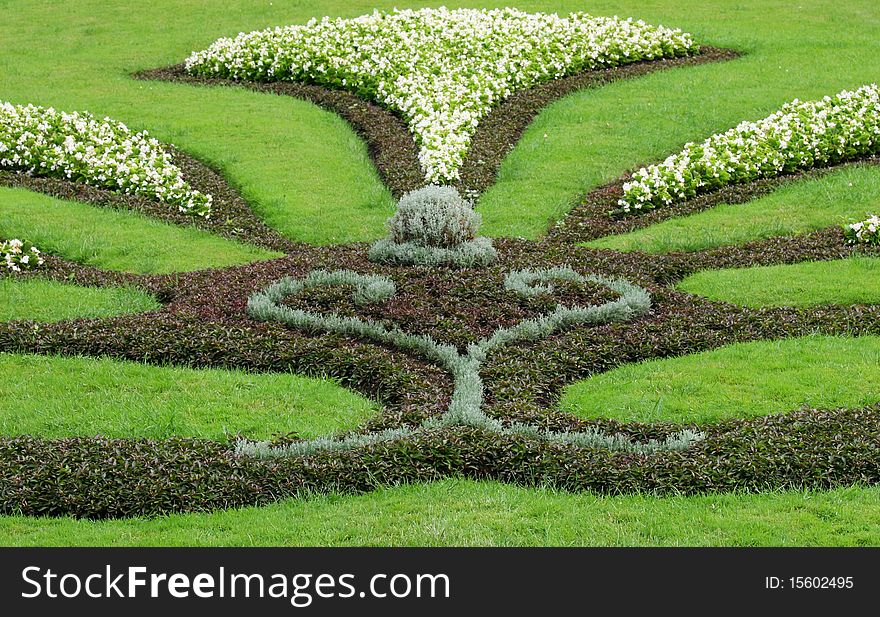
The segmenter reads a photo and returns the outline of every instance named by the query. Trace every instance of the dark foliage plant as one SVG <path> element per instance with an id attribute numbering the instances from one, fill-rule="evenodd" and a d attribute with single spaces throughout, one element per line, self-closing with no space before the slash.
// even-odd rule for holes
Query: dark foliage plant
<path id="1" fill-rule="evenodd" d="M 25 321 L 0 323 L 0 351 L 92 356 L 198 367 L 220 367 L 326 376 L 381 402 L 381 411 L 352 434 L 365 436 L 396 430 L 401 437 L 373 441 L 348 449 L 318 449 L 305 456 L 262 458 L 237 454 L 235 434 L 229 440 L 0 437 L 0 512 L 96 518 L 143 516 L 261 504 L 322 491 L 356 493 L 405 482 L 420 482 L 454 476 L 618 494 L 638 491 L 681 494 L 794 488 L 811 489 L 880 482 L 880 408 L 779 410 L 779 415 L 701 425 L 645 424 L 576 418 L 555 406 L 562 388 L 571 382 L 630 362 L 694 353 L 737 342 L 800 336 L 807 334 L 880 334 L 880 306 L 835 306 L 753 309 L 712 301 L 675 290 L 669 285 L 703 269 L 791 263 L 880 253 L 877 247 L 847 245 L 840 228 L 684 254 L 651 255 L 584 248 L 575 243 L 702 208 L 735 198 L 744 201 L 773 189 L 780 179 L 742 185 L 624 221 L 609 216 L 606 204 L 614 200 L 620 181 L 596 190 L 542 241 L 495 240 L 496 259 L 483 267 L 417 266 L 371 262 L 365 244 L 312 247 L 287 240 L 265 226 L 220 175 L 191 158 L 178 156 L 193 186 L 215 196 L 212 219 L 195 223 L 211 231 L 286 253 L 278 259 L 229 268 L 159 276 L 107 272 L 48 255 L 40 272 L 20 273 L 93 286 L 133 285 L 154 294 L 164 305 L 152 313 L 44 324 Z M 529 276 L 508 280 L 517 271 L 593 274 L 643 287 L 651 296 L 650 310 L 627 321 L 571 326 L 539 338 L 490 349 L 479 368 L 484 415 L 507 430 L 437 422 L 452 404 L 455 386 L 452 376 L 438 364 L 379 341 L 255 320 L 247 312 L 248 298 L 287 277 L 311 282 L 282 300 L 292 310 L 357 318 L 430 338 L 462 353 L 494 332 L 551 312 L 558 306 L 599 305 L 617 300 L 621 295 L 601 282 L 560 277 L 547 282 Z M 349 95 L 293 84 L 236 84 L 314 99 L 331 108 L 349 106 L 344 114 L 368 139 L 378 169 L 397 195 L 411 189 L 408 168 L 394 164 L 413 143 L 400 140 L 398 119 Z M 502 152 L 514 142 L 536 110 L 571 87 L 587 87 L 665 67 L 730 57 L 730 52 L 706 49 L 704 55 L 587 74 L 517 94 L 508 128 L 502 118 L 489 117 L 481 127 L 495 127 L 498 145 L 478 131 L 471 152 Z M 180 224 L 173 213 L 156 211 L 141 200 L 67 182 L 2 173 L 0 182 L 115 208 L 130 208 Z M 684 430 L 699 431 L 703 437 L 685 448 L 624 452 L 543 439 L 538 433 L 595 432 L 642 444 L 669 439 Z M 461 184 L 480 189 L 491 183 L 500 155 L 464 165 Z M 377 285 L 364 287 L 360 302 L 351 294 L 362 279 L 322 278 L 312 273 L 352 271 Z M 226 86 L 224 81 L 189 78 L 173 67 L 141 76 Z M 537 432 L 509 430 L 523 425 Z"/>

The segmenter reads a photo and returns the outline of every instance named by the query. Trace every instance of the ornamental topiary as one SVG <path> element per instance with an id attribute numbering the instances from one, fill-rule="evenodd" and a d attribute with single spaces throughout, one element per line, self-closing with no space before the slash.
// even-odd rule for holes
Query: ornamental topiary
<path id="1" fill-rule="evenodd" d="M 457 189 L 447 186 L 430 185 L 406 194 L 398 203 L 397 211 L 388 221 L 388 237 L 375 243 L 370 249 L 370 260 L 390 263 L 414 264 L 431 266 L 450 263 L 461 266 L 471 266 L 486 265 L 494 260 L 496 253 L 489 239 L 476 237 L 482 218 L 474 211 L 472 202 L 461 197 Z"/>
<path id="2" fill-rule="evenodd" d="M 389 240 L 399 244 L 410 242 L 432 247 L 451 248 L 459 244 L 475 239 L 481 222 L 481 216 L 473 210 L 473 203 L 462 198 L 455 188 L 448 186 L 429 185 L 406 194 L 399 201 L 396 212 L 388 221 Z"/>

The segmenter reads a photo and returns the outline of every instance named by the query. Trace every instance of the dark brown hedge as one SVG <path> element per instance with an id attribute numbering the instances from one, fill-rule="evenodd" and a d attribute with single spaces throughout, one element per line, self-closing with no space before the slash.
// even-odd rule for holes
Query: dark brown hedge
<path id="1" fill-rule="evenodd" d="M 738 490 L 759 491 L 780 488 L 819 489 L 858 483 L 873 484 L 880 480 L 880 417 L 877 406 L 857 410 L 803 411 L 717 426 L 702 443 L 683 451 L 646 456 L 612 454 L 462 428 L 422 433 L 411 439 L 388 442 L 349 452 L 267 462 L 237 457 L 217 442 L 174 439 L 158 441 L 140 440 L 0 438 L 0 512 L 39 515 L 68 515 L 93 518 L 143 516 L 261 504 L 316 491 L 360 492 L 407 482 L 423 482 L 449 476 L 489 479 L 611 494 L 641 492 L 686 494 Z"/>

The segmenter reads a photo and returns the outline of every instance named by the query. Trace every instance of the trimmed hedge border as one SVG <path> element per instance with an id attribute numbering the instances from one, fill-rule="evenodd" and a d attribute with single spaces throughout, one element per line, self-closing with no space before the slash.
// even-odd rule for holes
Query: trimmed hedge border
<path id="1" fill-rule="evenodd" d="M 173 439 L 158 441 L 141 440 L 0 438 L 0 513 L 107 518 L 142 516 L 266 504 L 279 499 L 327 491 L 356 493 L 406 482 L 425 482 L 451 476 L 498 480 L 531 486 L 549 485 L 568 490 L 588 490 L 605 494 L 644 492 L 683 494 L 739 490 L 761 491 L 778 488 L 813 490 L 855 483 L 874 484 L 880 479 L 878 406 L 858 410 L 806 411 L 716 426 L 702 442 L 685 450 L 647 455 L 619 454 L 462 427 L 425 431 L 409 439 L 385 441 L 354 450 L 267 461 L 237 456 L 229 448 L 213 441 Z"/>

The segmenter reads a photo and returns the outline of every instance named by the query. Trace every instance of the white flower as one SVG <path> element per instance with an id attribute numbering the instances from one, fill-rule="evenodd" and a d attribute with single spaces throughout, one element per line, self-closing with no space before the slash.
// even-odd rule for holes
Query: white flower
<path id="1" fill-rule="evenodd" d="M 182 176 L 181 170 L 173 164 L 171 155 L 145 132 L 133 133 L 125 125 L 106 118 L 101 121 L 86 113 L 68 113 L 31 105 L 19 106 L 0 102 L 0 167 L 34 174 L 70 178 L 77 177 L 87 184 L 141 195 L 176 206 L 183 212 L 206 217 L 210 214 L 211 197 L 191 189 Z"/>
<path id="2" fill-rule="evenodd" d="M 352 90 L 381 103 L 403 115 L 420 148 L 419 158 L 428 183 L 455 181 L 479 121 L 500 101 L 512 93 L 540 82 L 584 70 L 692 53 L 698 48 L 689 34 L 628 19 L 593 17 L 583 12 L 561 17 L 556 14 L 526 13 L 510 8 L 490 10 L 461 9 L 451 10 L 443 8 L 378 12 L 352 19 L 312 20 L 305 25 L 273 28 L 220 39 L 203 51 L 193 53 L 185 62 L 190 73 L 236 79 L 305 81 Z"/>
<path id="3" fill-rule="evenodd" d="M 618 202 L 624 212 L 653 208 L 673 201 L 670 197 L 681 200 L 721 186 L 839 162 L 880 151 L 880 88 L 874 83 L 852 91 L 843 91 L 832 97 L 825 96 L 821 101 L 802 102 L 796 99 L 784 105 L 780 110 L 757 122 L 744 122 L 724 133 L 713 135 L 700 144 L 688 143 L 681 152 L 666 159 L 663 163 L 643 168 L 633 174 L 632 180 L 624 184 L 622 197 Z"/>
<path id="4" fill-rule="evenodd" d="M 31 255 L 21 249 L 26 245 L 21 239 L 11 239 L 6 241 L 0 241 L 0 258 L 8 270 L 14 272 L 30 269 L 40 266 L 44 263 L 39 250 L 35 247 L 31 246 L 28 251 L 33 255 Z"/>

